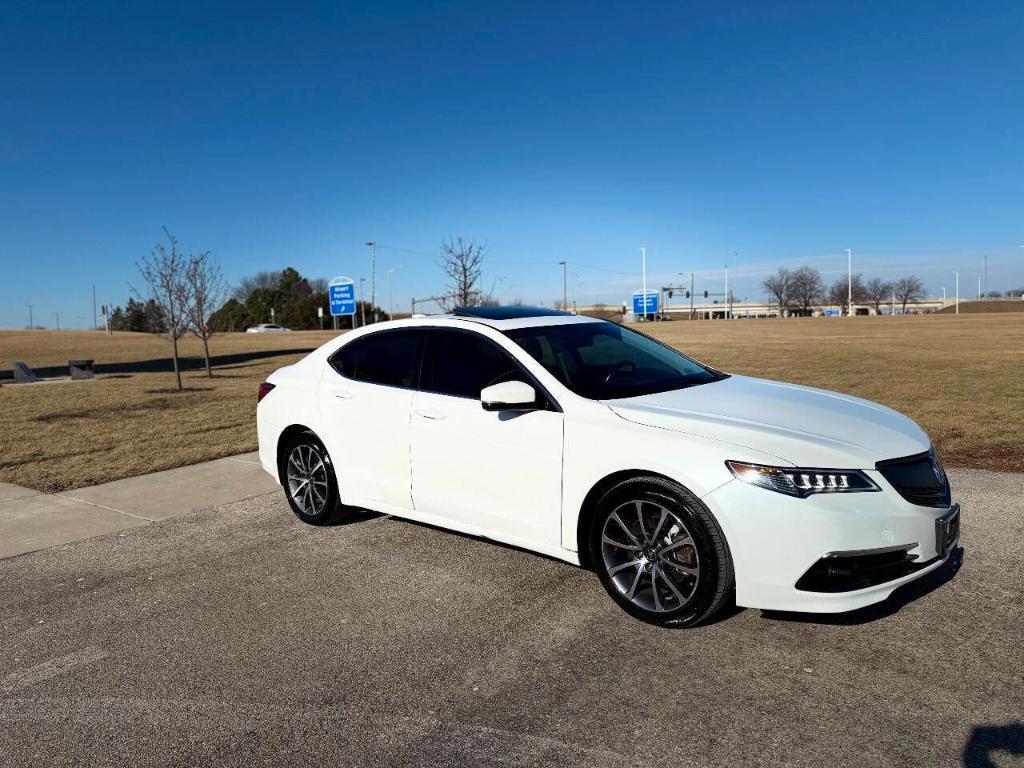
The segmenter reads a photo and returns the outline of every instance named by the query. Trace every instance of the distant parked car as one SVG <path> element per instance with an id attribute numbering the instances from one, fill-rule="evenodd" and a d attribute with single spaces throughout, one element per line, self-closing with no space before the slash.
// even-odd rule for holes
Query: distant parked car
<path id="1" fill-rule="evenodd" d="M 282 332 L 288 332 L 291 330 L 278 324 L 268 323 L 251 326 L 247 329 L 247 333 L 259 333 Z"/>

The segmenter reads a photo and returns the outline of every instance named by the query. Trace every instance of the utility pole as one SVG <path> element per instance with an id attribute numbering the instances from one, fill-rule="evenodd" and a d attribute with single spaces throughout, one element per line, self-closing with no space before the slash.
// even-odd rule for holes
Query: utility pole
<path id="1" fill-rule="evenodd" d="M 694 319 L 694 274 L 692 271 L 690 274 L 690 320 Z"/>
<path id="2" fill-rule="evenodd" d="M 373 321 L 376 322 L 375 285 L 375 270 L 376 248 L 376 240 L 366 242 L 366 245 L 371 247 L 371 304 L 373 315 Z"/>
<path id="3" fill-rule="evenodd" d="M 959 313 L 959 272 L 955 270 L 955 294 L 956 298 L 955 303 L 955 314 L 958 315 Z"/>
<path id="4" fill-rule="evenodd" d="M 92 293 L 93 315 L 94 319 L 93 323 L 92 330 L 96 330 L 97 326 L 96 294 L 96 287 L 94 283 L 92 286 Z"/>
<path id="5" fill-rule="evenodd" d="M 34 329 L 34 325 L 32 311 L 33 305 L 28 303 L 29 321 L 29 330 Z"/>
<path id="6" fill-rule="evenodd" d="M 563 268 L 563 294 L 562 311 L 568 311 L 567 296 L 567 261 L 560 261 L 559 263 Z"/>
<path id="7" fill-rule="evenodd" d="M 641 247 L 640 249 L 642 257 L 642 272 L 643 276 L 642 283 L 642 304 L 644 320 L 646 320 L 647 314 L 647 284 L 646 261 L 646 251 L 645 247 Z"/>
<path id="8" fill-rule="evenodd" d="M 987 265 L 988 257 L 987 253 L 984 257 L 984 295 L 988 296 L 987 295 L 988 291 L 987 282 Z"/>
<path id="9" fill-rule="evenodd" d="M 60 331 L 60 319 L 59 312 L 57 312 L 56 315 L 56 329 Z"/>
<path id="10" fill-rule="evenodd" d="M 982 297 L 982 278 L 979 272 L 978 279 L 977 298 L 980 300 Z"/>
<path id="11" fill-rule="evenodd" d="M 365 281 L 365 277 L 359 277 L 359 297 L 361 317 L 360 320 L 360 326 L 366 326 L 364 292 L 363 288 Z"/>
<path id="12" fill-rule="evenodd" d="M 891 316 L 895 318 L 895 289 L 893 284 L 892 290 L 891 305 Z"/>
<path id="13" fill-rule="evenodd" d="M 846 250 L 848 257 L 848 316 L 853 316 L 852 299 L 852 250 L 848 248 Z"/>
<path id="14" fill-rule="evenodd" d="M 728 321 L 730 315 L 729 284 L 729 276 L 728 263 L 725 266 L 725 298 L 726 304 L 725 317 Z"/>

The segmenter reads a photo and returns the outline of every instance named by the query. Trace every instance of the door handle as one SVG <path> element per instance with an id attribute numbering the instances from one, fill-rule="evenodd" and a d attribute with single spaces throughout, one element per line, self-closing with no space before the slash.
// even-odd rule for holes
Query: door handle
<path id="1" fill-rule="evenodd" d="M 442 420 L 446 418 L 445 414 L 432 407 L 426 408 L 417 408 L 414 412 L 420 417 L 433 420 Z"/>
<path id="2" fill-rule="evenodd" d="M 344 400 L 348 400 L 353 398 L 352 393 L 346 389 L 332 389 L 331 394 L 336 398 Z"/>

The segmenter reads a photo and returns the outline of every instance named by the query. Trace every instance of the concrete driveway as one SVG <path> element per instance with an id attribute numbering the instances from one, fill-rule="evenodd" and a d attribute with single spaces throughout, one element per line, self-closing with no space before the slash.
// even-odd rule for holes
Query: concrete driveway
<path id="1" fill-rule="evenodd" d="M 940 572 L 877 610 L 831 618 L 741 611 L 696 631 L 663 631 L 636 622 L 615 607 L 590 573 L 532 554 L 380 516 L 319 530 L 297 522 L 277 493 L 0 561 L 0 763 L 7 765 L 332 765 L 573 766 L 773 764 L 792 765 L 1022 765 L 1024 754 L 1024 598 L 1021 576 L 1023 478 L 1019 475 L 953 470 L 954 491 L 964 506 L 962 566 Z"/>

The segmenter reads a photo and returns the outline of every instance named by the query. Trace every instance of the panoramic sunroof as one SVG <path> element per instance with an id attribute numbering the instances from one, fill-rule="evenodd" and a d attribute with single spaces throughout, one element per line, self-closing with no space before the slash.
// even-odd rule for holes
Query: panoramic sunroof
<path id="1" fill-rule="evenodd" d="M 517 306 L 499 306 L 495 307 L 457 307 L 452 313 L 457 316 L 470 317 L 492 320 L 502 320 L 554 316 L 567 316 L 568 313 L 541 307 Z"/>

